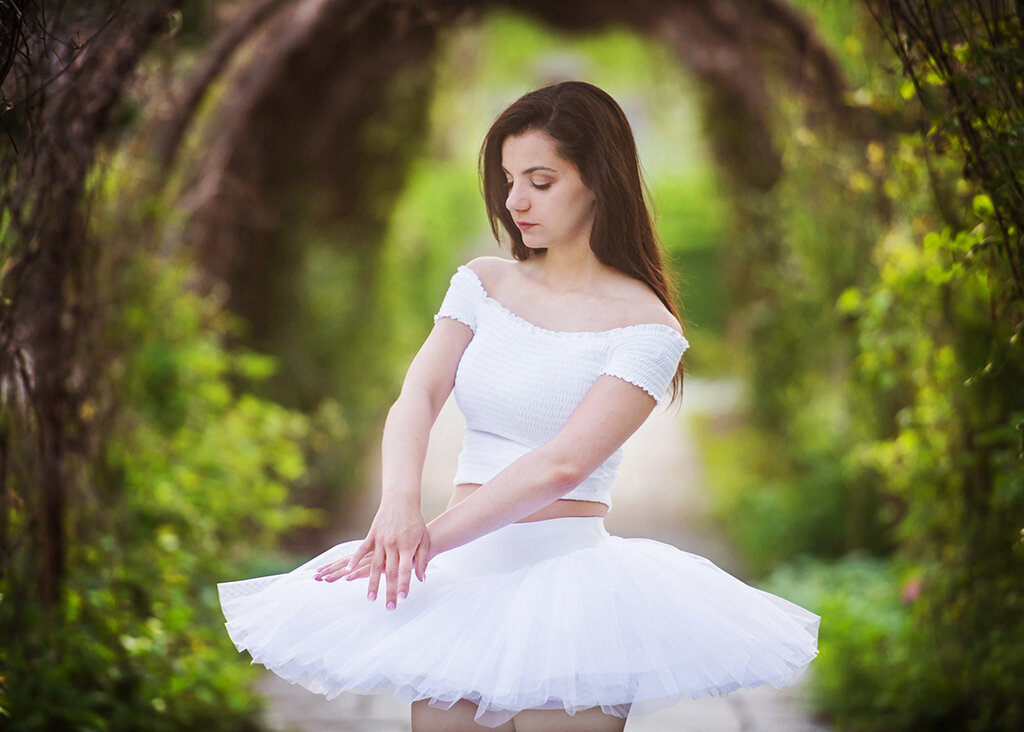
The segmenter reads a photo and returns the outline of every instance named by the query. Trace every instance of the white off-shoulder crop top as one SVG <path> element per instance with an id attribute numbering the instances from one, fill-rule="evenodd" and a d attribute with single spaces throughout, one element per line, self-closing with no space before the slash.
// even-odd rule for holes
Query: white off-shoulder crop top
<path id="1" fill-rule="evenodd" d="M 433 321 L 445 316 L 465 323 L 474 333 L 457 367 L 454 390 L 457 405 L 465 417 L 467 428 L 453 484 L 485 483 L 519 457 L 554 438 L 595 380 L 603 374 L 615 375 L 647 391 L 660 404 L 689 342 L 669 325 L 653 323 L 631 325 L 603 331 L 557 332 L 534 325 L 513 313 L 488 295 L 475 271 L 460 265 L 450 280 L 449 288 Z M 583 481 L 561 498 L 602 502 L 611 507 L 610 489 L 622 458 L 621 447 Z"/>

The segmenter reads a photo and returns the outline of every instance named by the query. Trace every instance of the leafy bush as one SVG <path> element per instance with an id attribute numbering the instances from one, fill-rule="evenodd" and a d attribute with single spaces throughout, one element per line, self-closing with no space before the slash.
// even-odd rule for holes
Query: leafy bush
<path id="1" fill-rule="evenodd" d="M 763 581 L 762 588 L 793 600 L 822 616 L 818 655 L 808 676 L 808 699 L 814 711 L 828 718 L 836 729 L 849 730 L 1018 730 L 1023 704 L 1014 690 L 1023 659 L 1018 632 L 992 627 L 984 643 L 978 643 L 977 635 L 965 636 L 953 626 L 935 623 L 936 606 L 946 607 L 941 566 L 920 567 L 900 558 L 881 559 L 855 553 L 835 562 L 803 560 L 780 567 Z M 969 654 L 971 666 L 962 667 L 960 659 Z"/>
<path id="2" fill-rule="evenodd" d="M 834 563 L 805 561 L 783 566 L 766 579 L 763 588 L 793 600 L 822 616 L 819 641 L 819 655 L 812 664 L 809 680 L 809 697 L 815 711 L 828 715 L 838 729 L 902 729 L 913 712 L 906 707 L 905 681 L 912 666 L 919 672 L 927 671 L 928 661 L 913 658 L 907 647 L 907 638 L 912 627 L 910 610 L 903 597 L 910 598 L 918 585 L 915 577 L 892 562 L 854 553 Z M 863 725 L 866 717 L 871 719 L 871 725 Z"/>
<path id="3" fill-rule="evenodd" d="M 741 369 L 750 386 L 746 412 L 707 423 L 707 448 L 720 516 L 756 570 L 806 553 L 829 558 L 843 551 L 864 550 L 891 560 L 848 559 L 807 570 L 810 585 L 821 587 L 810 606 L 823 615 L 817 702 L 840 728 L 871 730 L 1018 730 L 1024 723 L 1024 537 L 1024 468 L 1021 433 L 1024 422 L 1024 354 L 1020 289 L 1018 209 L 1008 179 L 1019 174 L 1020 111 L 999 91 L 1018 83 L 1020 19 L 1003 15 L 1005 36 L 989 35 L 973 1 L 945 4 L 913 4 L 928 12 L 960 13 L 959 32 L 976 34 L 971 43 L 929 43 L 902 58 L 913 83 L 865 66 L 863 57 L 886 58 L 877 27 L 862 28 L 856 12 L 830 4 L 827 15 L 834 43 L 861 58 L 849 66 L 861 87 L 852 95 L 904 129 L 868 143 L 824 139 L 804 126 L 802 115 L 782 104 L 779 120 L 794 133 L 783 143 L 788 172 L 768 196 L 737 196 L 737 247 L 730 261 L 732 291 L 742 296 L 731 321 L 749 354 Z M 907 580 L 912 572 L 917 599 L 901 607 L 898 590 Z M 951 116 L 948 106 L 935 103 L 943 90 L 962 101 Z M 975 61 L 1001 75 L 998 79 L 976 74 Z"/>
<path id="4" fill-rule="evenodd" d="M 738 547 L 749 571 L 758 577 L 794 557 L 809 555 L 838 557 L 846 550 L 845 514 L 847 510 L 847 491 L 843 473 L 827 469 L 842 462 L 835 456 L 808 454 L 803 461 L 806 469 L 801 470 L 794 459 L 792 448 L 775 435 L 752 427 L 744 415 L 727 413 L 694 417 L 694 433 L 707 466 L 709 481 L 714 491 L 714 513 L 730 541 Z"/>
<path id="5" fill-rule="evenodd" d="M 189 264 L 139 252 L 119 274 L 125 304 L 110 320 L 111 385 L 121 401 L 98 464 L 83 467 L 87 489 L 69 509 L 69 564 L 63 602 L 49 615 L 28 599 L 19 583 L 19 566 L 8 565 L 1 588 L 0 625 L 17 644 L 4 643 L 0 663 L 3 668 L 8 729 L 176 730 L 189 727 L 213 730 L 243 730 L 257 728 L 260 701 L 248 687 L 253 672 L 235 650 L 223 628 L 215 583 L 239 575 L 239 564 L 256 550 L 269 546 L 281 532 L 314 519 L 309 510 L 288 506 L 288 484 L 301 478 L 305 469 L 302 446 L 310 431 L 306 417 L 245 393 L 245 384 L 267 378 L 275 365 L 266 357 L 250 352 L 225 350 L 220 341 L 232 326 L 219 303 L 188 291 Z"/>

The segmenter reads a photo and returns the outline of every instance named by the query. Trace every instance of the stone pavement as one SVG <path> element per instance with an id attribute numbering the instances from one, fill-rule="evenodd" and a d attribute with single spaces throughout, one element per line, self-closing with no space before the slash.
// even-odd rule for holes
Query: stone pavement
<path id="1" fill-rule="evenodd" d="M 706 556 L 725 570 L 743 577 L 743 568 L 737 555 L 714 529 L 709 517 L 710 506 L 687 416 L 693 412 L 721 409 L 738 396 L 733 385 L 689 378 L 683 408 L 676 414 L 660 406 L 625 445 L 623 460 L 612 492 L 613 508 L 604 522 L 610 533 L 622 536 L 641 536 L 670 543 L 682 549 Z M 735 692 L 724 697 L 687 700 L 652 714 L 628 718 L 625 732 L 827 732 L 828 728 L 810 719 L 800 705 L 800 685 L 779 691 L 769 687 Z M 267 721 L 274 730 L 306 732 L 398 732 L 411 730 L 408 707 L 391 697 L 344 694 L 329 702 L 268 672 L 259 684 L 268 702 Z M 428 521 L 443 510 L 450 494 L 465 422 L 451 398 L 434 426 L 424 470 L 423 509 Z M 367 504 L 362 509 L 367 518 L 359 525 L 368 526 L 376 505 Z"/>

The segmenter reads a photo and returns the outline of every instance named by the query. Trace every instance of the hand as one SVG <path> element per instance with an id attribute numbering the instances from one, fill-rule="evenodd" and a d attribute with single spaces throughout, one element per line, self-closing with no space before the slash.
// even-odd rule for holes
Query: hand
<path id="1" fill-rule="evenodd" d="M 375 601 L 382 572 L 386 578 L 387 609 L 392 610 L 397 606 L 397 601 L 407 596 L 413 569 L 421 583 L 425 577 L 425 569 L 430 557 L 430 536 L 419 508 L 401 502 L 381 503 L 365 539 L 354 553 L 319 568 L 315 579 L 331 582 L 341 578 L 353 579 L 369 576 L 368 600 Z"/>
<path id="2" fill-rule="evenodd" d="M 365 555 L 354 568 L 349 568 L 349 561 L 356 555 L 353 553 L 345 556 L 329 564 L 322 567 L 316 578 L 331 581 L 344 577 L 346 581 L 368 577 L 372 563 L 373 555 L 369 554 Z M 437 546 L 436 542 L 431 542 L 426 561 L 427 564 L 438 553 L 435 548 Z M 421 571 L 416 574 L 422 582 L 425 578 L 425 571 Z M 428 524 L 428 534 L 431 526 Z"/>

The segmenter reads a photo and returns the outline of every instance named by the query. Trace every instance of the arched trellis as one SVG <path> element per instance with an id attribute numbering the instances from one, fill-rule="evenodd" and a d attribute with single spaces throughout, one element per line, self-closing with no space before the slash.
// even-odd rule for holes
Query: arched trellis
<path id="1" fill-rule="evenodd" d="M 627 28 L 667 45 L 702 86 L 707 113 L 716 119 L 717 134 L 709 141 L 716 158 L 745 186 L 767 191 L 779 177 L 781 166 L 771 127 L 772 102 L 766 71 L 784 79 L 790 90 L 802 96 L 814 123 L 830 124 L 857 138 L 882 135 L 875 111 L 849 104 L 846 81 L 835 59 L 817 35 L 810 20 L 784 0 L 642 0 L 625 4 L 611 0 L 566 2 L 479 0 L 370 1 L 310 0 L 296 4 L 265 0 L 230 22 L 184 96 L 186 102 L 158 140 L 159 155 L 169 163 L 205 89 L 241 43 L 255 34 L 261 49 L 234 75 L 195 187 L 185 199 L 193 211 L 194 236 L 205 272 L 230 286 L 230 306 L 252 323 L 258 340 L 272 311 L 281 309 L 273 290 L 285 282 L 296 257 L 274 248 L 273 235 L 290 183 L 312 182 L 338 202 L 331 213 L 357 234 L 348 241 L 365 245 L 379 235 L 385 222 L 374 213 L 365 188 L 354 184 L 368 171 L 391 171 L 372 193 L 378 203 L 401 192 L 403 166 L 410 146 L 424 134 L 425 120 L 414 111 L 404 117 L 413 120 L 393 149 L 363 146 L 358 133 L 370 118 L 387 119 L 389 108 L 405 104 L 411 111 L 426 97 L 431 80 L 426 73 L 408 80 L 408 70 L 422 64 L 435 49 L 439 30 L 454 23 L 472 23 L 487 11 L 501 9 L 527 14 L 558 30 L 577 34 L 614 27 Z M 407 81 L 402 93 L 389 93 L 389 86 L 401 72 Z M 275 283 L 264 281 L 258 274 L 273 271 Z"/>
<path id="2" fill-rule="evenodd" d="M 70 44 L 64 54 L 42 52 L 51 26 L 22 23 L 21 14 L 38 21 L 41 2 L 0 0 L 0 73 L 12 69 L 0 100 L 13 88 L 33 93 L 17 100 L 21 108 L 0 119 L 0 208 L 14 213 L 5 232 L 0 309 L 0 530 L 1 572 L 5 572 L 13 552 L 20 552 L 27 587 L 49 607 L 57 601 L 64 570 L 66 493 L 75 486 L 75 457 L 92 454 L 105 428 L 101 418 L 84 422 L 82 406 L 95 408 L 108 364 L 99 350 L 102 296 L 95 256 L 104 242 L 89 232 L 85 182 L 106 135 L 119 127 L 115 114 L 145 53 L 168 37 L 167 14 L 178 6 L 203 7 L 187 0 L 69 3 L 87 32 L 85 44 Z M 415 97 L 430 79 L 406 73 L 433 51 L 437 29 L 452 22 L 469 22 L 500 2 L 257 0 L 233 5 L 241 11 L 207 54 L 174 109 L 181 110 L 161 138 L 162 158 L 170 161 L 209 85 L 256 35 L 259 45 L 228 83 L 216 137 L 203 142 L 203 165 L 190 201 L 196 204 L 196 230 L 208 263 L 244 286 L 231 264 L 241 245 L 248 255 L 275 226 L 274 218 L 252 222 L 256 210 L 275 211 L 275 198 L 299 173 L 282 174 L 278 163 L 307 160 L 319 151 L 366 169 L 393 171 L 392 191 L 401 187 L 401 162 L 401 149 L 368 150 L 344 137 Z M 780 1 L 686 2 L 564 2 L 554 8 L 526 0 L 512 7 L 563 30 L 592 30 L 612 23 L 667 42 L 702 84 L 721 128 L 733 125 L 743 134 L 713 136 L 711 145 L 726 169 L 745 170 L 739 181 L 766 190 L 778 176 L 778 159 L 768 142 L 772 101 L 762 70 L 787 80 L 817 117 L 860 137 L 883 136 L 870 111 L 846 106 L 842 81 L 802 15 Z M 959 120 L 985 120 L 988 109 L 1018 109 L 1013 97 L 998 98 L 1014 82 L 1012 73 L 990 89 L 1006 58 L 986 15 L 976 29 L 950 24 L 968 2 L 919 4 L 900 0 L 867 3 L 889 9 L 892 40 L 905 69 L 916 82 L 933 63 L 952 74 L 943 77 Z M 936 638 L 962 631 L 965 648 L 981 636 L 960 620 L 966 606 L 1002 646 L 1013 610 L 1012 593 L 991 592 L 989 581 L 1010 564 L 1010 545 L 982 522 L 980 532 L 959 551 L 960 584 L 974 594 L 955 596 L 956 614 Z M 969 68 L 977 82 L 966 99 L 958 99 L 964 80 L 954 59 L 955 41 L 973 30 L 997 74 L 988 74 L 983 63 Z M 988 461 L 950 501 L 966 496 L 973 512 L 985 509 L 979 498 L 998 484 Z M 1014 147 L 1003 145 L 998 156 L 988 156 L 982 144 L 968 151 L 986 155 L 964 169 L 967 176 L 993 181 L 988 165 L 999 161 L 1012 176 Z M 380 222 L 362 213 L 367 198 L 337 195 L 338 215 L 371 231 Z M 1012 715 L 1019 692 L 1006 683 L 981 709 L 1009 709 Z M 284 156 L 272 157 L 258 143 L 284 135 L 300 144 Z M 950 697 L 955 705 L 968 707 L 991 686 L 988 682 Z M 11 500 L 31 499 L 22 525 L 9 525 Z M 967 432 L 964 447 L 990 451 L 989 433 Z M 1018 285 L 1011 314 L 997 313 L 1019 331 L 1019 272 L 1014 272 Z M 972 657 L 1008 658 L 981 644 Z M 998 3 L 979 2 L 976 6 L 1005 15 L 1012 12 Z M 23 598 L 5 596 L 4 608 L 24 608 Z M 16 139 L 21 150 L 13 157 L 2 146 Z M 289 73 L 300 69 L 322 72 L 315 78 Z M 1007 510 L 993 502 L 985 519 Z M 10 491 L 9 484 L 19 482 L 31 491 Z M 10 85 L 27 70 L 28 83 Z M 336 93 L 304 98 L 317 89 Z M 410 140 L 423 131 L 408 127 Z"/>
<path id="3" fill-rule="evenodd" d="M 779 175 L 778 155 L 771 144 L 769 87 L 763 68 L 786 79 L 818 117 L 857 135 L 874 136 L 880 127 L 870 111 L 847 105 L 842 75 L 808 20 L 782 0 L 638 0 L 626 4 L 611 0 L 521 1 L 514 4 L 496 0 L 261 0 L 240 5 L 171 107 L 173 116 L 156 135 L 157 157 L 170 164 L 212 82 L 233 66 L 211 138 L 202 142 L 201 164 L 185 203 L 193 208 L 191 235 L 209 274 L 231 285 L 232 306 L 259 330 L 269 311 L 280 307 L 269 285 L 286 281 L 293 255 L 274 247 L 274 233 L 283 200 L 298 179 L 332 194 L 334 215 L 356 234 L 346 241 L 371 246 L 385 223 L 363 188 L 352 184 L 366 171 L 377 174 L 377 200 L 400 192 L 408 148 L 425 132 L 422 102 L 431 82 L 422 62 L 435 50 L 439 30 L 453 23 L 470 23 L 492 8 L 524 13 L 563 31 L 587 32 L 618 25 L 667 43 L 704 86 L 719 123 L 713 148 L 746 185 L 768 189 Z M 80 407 L 96 391 L 105 364 L 93 352 L 101 320 L 91 314 L 101 295 L 91 264 L 100 243 L 88 235 L 83 203 L 88 175 L 101 140 L 145 53 L 169 32 L 167 18 L 184 0 L 157 0 L 142 7 L 97 3 L 81 21 L 95 32 L 82 44 L 54 54 L 47 48 L 56 16 L 44 16 L 35 2 L 3 4 L 5 11 L 17 10 L 25 52 L 16 54 L 5 87 L 21 94 L 15 114 L 4 117 L 25 143 L 13 157 L 4 152 L 4 204 L 12 210 L 10 262 L 2 276 L 5 296 L 0 323 L 0 379 L 6 404 L 38 419 L 23 430 L 37 447 L 21 472 L 38 489 L 37 527 L 42 600 L 54 604 L 64 572 L 64 516 L 73 455 L 89 453 L 100 429 L 83 421 Z M 362 145 L 358 132 L 404 104 L 407 126 L 392 147 Z M 0 437 L 1 474 L 13 463 L 4 432 Z M 260 270 L 275 273 L 273 284 L 250 275 Z M 0 543 L 7 544 L 8 528 L 0 521 Z"/>

